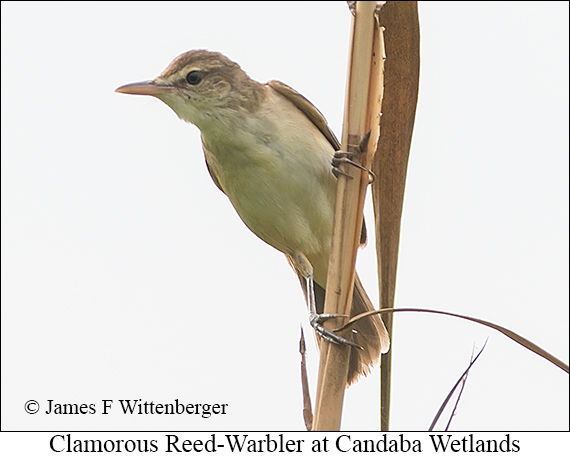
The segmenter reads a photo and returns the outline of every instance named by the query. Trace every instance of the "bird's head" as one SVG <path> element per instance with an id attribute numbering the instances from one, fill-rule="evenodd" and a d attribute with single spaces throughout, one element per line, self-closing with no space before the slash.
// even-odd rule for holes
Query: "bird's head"
<path id="1" fill-rule="evenodd" d="M 217 119 L 243 111 L 252 112 L 258 108 L 264 96 L 263 87 L 260 83 L 252 80 L 237 64 L 220 53 L 203 50 L 193 50 L 178 56 L 158 77 L 153 80 L 129 84 L 117 88 L 116 92 L 130 94 L 155 96 L 172 108 L 181 119 L 196 125 L 201 129 Z"/>

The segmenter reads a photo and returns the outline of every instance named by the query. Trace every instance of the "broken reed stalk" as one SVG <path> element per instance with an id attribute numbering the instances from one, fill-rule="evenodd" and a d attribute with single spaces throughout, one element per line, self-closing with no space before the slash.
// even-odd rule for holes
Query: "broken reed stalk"
<path id="1" fill-rule="evenodd" d="M 301 326 L 301 334 L 299 347 L 299 351 L 301 355 L 301 375 L 303 398 L 303 416 L 305 424 L 307 431 L 312 431 L 313 417 L 309 387 L 307 371 L 306 364 L 306 346 L 303 329 Z"/>
<path id="2" fill-rule="evenodd" d="M 363 214 L 364 198 L 370 177 L 368 173 L 349 165 L 341 164 L 341 170 L 352 177 L 339 176 L 338 182 L 332 244 L 327 281 L 327 290 L 324 311 L 326 313 L 350 315 L 355 274 L 355 263 L 360 237 Z M 378 62 L 373 59 L 374 37 L 378 25 L 375 18 L 376 2 L 364 1 L 357 3 L 352 20 L 349 65 L 341 150 L 350 151 L 359 145 L 361 139 L 373 126 L 378 124 L 380 108 L 371 116 L 381 97 L 379 90 L 373 89 L 375 99 L 369 96 L 370 81 L 379 82 L 378 78 L 370 78 L 374 71 L 378 71 Z M 320 346 L 321 350 L 315 414 L 313 424 L 313 431 L 335 431 L 340 429 L 342 406 L 347 378 L 350 347 L 331 343 L 321 339 Z M 361 164 L 366 167 L 371 165 L 370 151 L 374 152 L 377 144 L 378 127 L 372 133 L 366 152 L 363 155 Z M 332 319 L 324 323 L 330 330 L 338 327 L 349 317 Z"/>

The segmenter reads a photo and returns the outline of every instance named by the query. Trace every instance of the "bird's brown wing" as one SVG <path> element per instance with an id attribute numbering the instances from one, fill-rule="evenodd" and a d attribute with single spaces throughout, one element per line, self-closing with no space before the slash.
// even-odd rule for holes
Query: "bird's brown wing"
<path id="1" fill-rule="evenodd" d="M 324 116 L 311 102 L 293 88 L 277 80 L 272 80 L 266 83 L 269 86 L 287 99 L 292 103 L 314 124 L 330 143 L 335 151 L 340 151 L 340 143 L 330 128 Z M 367 235 L 366 226 L 363 220 L 360 242 L 360 246 L 364 246 L 367 241 Z"/>
<path id="2" fill-rule="evenodd" d="M 325 118 L 319 110 L 308 100 L 305 97 L 289 86 L 277 80 L 272 80 L 266 83 L 268 85 L 295 105 L 321 132 L 337 152 L 340 148 L 340 143 L 330 128 Z"/>

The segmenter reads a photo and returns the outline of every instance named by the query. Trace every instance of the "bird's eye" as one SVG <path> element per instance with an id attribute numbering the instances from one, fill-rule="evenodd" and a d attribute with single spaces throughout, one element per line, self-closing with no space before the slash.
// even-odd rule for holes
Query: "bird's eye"
<path id="1" fill-rule="evenodd" d="M 203 79 L 203 73 L 199 71 L 196 70 L 189 72 L 186 77 L 187 82 L 192 85 L 196 85 L 200 83 Z"/>

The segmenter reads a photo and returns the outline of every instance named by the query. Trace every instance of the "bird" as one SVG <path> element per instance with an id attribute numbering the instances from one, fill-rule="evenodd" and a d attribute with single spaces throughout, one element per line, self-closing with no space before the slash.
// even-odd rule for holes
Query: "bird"
<path id="1" fill-rule="evenodd" d="M 390 344 L 389 336 L 378 314 L 357 321 L 350 341 L 325 328 L 322 323 L 329 315 L 323 315 L 337 186 L 332 163 L 341 146 L 321 112 L 307 99 L 288 85 L 273 79 L 264 84 L 251 79 L 240 66 L 219 52 L 199 49 L 180 54 L 156 79 L 124 85 L 116 89 L 118 93 L 154 96 L 170 107 L 180 119 L 199 128 L 208 171 L 215 184 L 228 198 L 245 225 L 259 238 L 285 255 L 299 279 L 309 308 L 310 322 L 318 335 L 334 343 L 351 345 L 347 386 L 353 383 L 362 375 L 367 375 L 381 354 L 388 351 Z M 374 307 L 356 273 L 351 316 L 373 310 Z M 365 243 L 365 228 L 360 242 Z"/>

